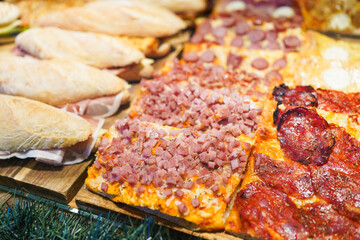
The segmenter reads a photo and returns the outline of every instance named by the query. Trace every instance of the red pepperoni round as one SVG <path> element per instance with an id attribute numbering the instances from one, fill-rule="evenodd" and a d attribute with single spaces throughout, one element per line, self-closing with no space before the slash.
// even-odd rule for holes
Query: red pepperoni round
<path id="1" fill-rule="evenodd" d="M 326 120 L 317 114 L 316 111 L 301 107 L 296 107 L 282 114 L 277 127 L 277 133 L 280 144 L 285 156 L 294 161 L 300 162 L 307 164 L 323 165 L 327 162 L 333 146 L 335 143 L 335 139 L 329 125 Z"/>
<path id="2" fill-rule="evenodd" d="M 258 42 L 255 42 L 251 43 L 251 45 L 247 48 L 250 49 L 262 49 L 262 47 L 260 43 Z"/>
<path id="3" fill-rule="evenodd" d="M 200 59 L 204 62 L 212 62 L 215 58 L 216 57 L 213 51 L 209 50 L 205 50 L 207 51 L 204 51 L 200 57 Z"/>
<path id="4" fill-rule="evenodd" d="M 199 23 L 198 29 L 199 33 L 200 33 L 204 35 L 210 32 L 211 32 L 212 28 L 211 24 L 209 20 L 205 20 L 205 21 L 200 24 Z"/>
<path id="5" fill-rule="evenodd" d="M 203 41 L 204 37 L 203 35 L 199 33 L 195 33 L 192 37 L 190 41 L 192 42 L 190 43 L 201 43 Z"/>
<path id="6" fill-rule="evenodd" d="M 278 87 L 275 87 L 272 94 L 275 99 L 279 104 L 290 105 L 290 106 L 317 107 L 318 103 L 316 93 L 314 89 L 310 86 L 296 86 L 295 89 L 290 89 L 285 85 L 283 84 Z"/>
<path id="7" fill-rule="evenodd" d="M 301 42 L 297 36 L 296 36 L 290 35 L 292 36 L 288 36 L 283 39 L 284 46 L 291 49 L 299 47 L 301 44 Z"/>
<path id="8" fill-rule="evenodd" d="M 273 61 L 272 67 L 279 69 L 285 68 L 287 64 L 287 60 L 285 58 L 281 58 L 279 59 L 274 62 Z"/>
<path id="9" fill-rule="evenodd" d="M 227 17 L 222 19 L 223 25 L 225 27 L 232 27 L 234 26 L 236 22 L 235 18 L 231 17 Z"/>
<path id="10" fill-rule="evenodd" d="M 232 40 L 230 44 L 231 46 L 239 48 L 243 47 L 244 43 L 243 38 L 240 36 L 238 36 L 233 39 Z"/>
<path id="11" fill-rule="evenodd" d="M 243 35 L 249 32 L 250 30 L 250 26 L 247 22 L 243 21 L 239 21 L 238 23 L 237 21 L 235 28 L 235 32 L 239 35 Z"/>
<path id="12" fill-rule="evenodd" d="M 189 62 L 194 62 L 198 61 L 199 57 L 197 53 L 195 52 L 188 52 L 184 54 L 183 55 L 184 60 L 185 60 Z"/>
<path id="13" fill-rule="evenodd" d="M 271 42 L 276 41 L 277 37 L 278 37 L 278 33 L 277 32 L 273 30 L 270 30 L 266 32 L 266 40 L 267 40 Z"/>
<path id="14" fill-rule="evenodd" d="M 257 58 L 253 60 L 251 64 L 252 67 L 257 69 L 259 70 L 263 70 L 267 68 L 268 68 L 269 65 L 266 59 L 262 58 Z"/>
<path id="15" fill-rule="evenodd" d="M 273 42 L 269 42 L 266 46 L 265 48 L 269 50 L 276 50 L 281 49 L 280 44 L 275 41 Z"/>
<path id="16" fill-rule="evenodd" d="M 259 29 L 253 29 L 255 30 L 251 30 L 248 34 L 249 40 L 252 42 L 257 42 L 261 41 L 265 39 L 265 35 L 264 31 L 263 31 Z"/>
<path id="17" fill-rule="evenodd" d="M 227 31 L 227 28 L 225 27 L 219 26 L 221 27 L 217 27 L 212 30 L 213 35 L 218 38 L 222 38 L 226 35 Z"/>
<path id="18" fill-rule="evenodd" d="M 271 70 L 273 71 L 268 72 L 265 76 L 266 79 L 271 82 L 274 81 L 279 80 L 281 81 L 283 79 L 281 74 L 277 71 L 275 70 Z"/>

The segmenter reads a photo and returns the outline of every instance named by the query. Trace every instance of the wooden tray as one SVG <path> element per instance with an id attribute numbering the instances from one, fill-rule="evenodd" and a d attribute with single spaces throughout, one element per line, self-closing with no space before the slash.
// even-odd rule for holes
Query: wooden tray
<path id="1" fill-rule="evenodd" d="M 12 188 L 43 197 L 60 202 L 65 203 L 69 202 L 76 194 L 79 189 L 83 184 L 86 176 L 86 170 L 88 166 L 92 161 L 88 160 L 79 164 L 66 166 L 52 166 L 32 160 L 14 159 L 0 161 L 0 184 Z"/>

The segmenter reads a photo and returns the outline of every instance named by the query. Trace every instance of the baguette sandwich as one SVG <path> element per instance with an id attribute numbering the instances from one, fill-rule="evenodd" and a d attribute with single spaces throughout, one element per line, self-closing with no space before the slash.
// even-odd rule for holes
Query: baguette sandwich
<path id="1" fill-rule="evenodd" d="M 130 95 L 128 90 L 129 86 L 125 81 L 111 74 L 78 62 L 58 59 L 46 60 L 40 60 L 30 57 L 8 56 L 0 57 L 0 93 L 24 97 L 39 101 L 58 107 L 64 108 L 69 111 L 79 114 L 97 117 L 107 117 L 112 115 L 117 112 L 121 104 L 125 104 L 129 101 Z"/>
<path id="2" fill-rule="evenodd" d="M 32 28 L 18 35 L 15 40 L 16 46 L 28 54 L 40 59 L 52 59 L 56 58 L 61 59 L 65 59 L 77 61 L 100 69 L 124 67 L 133 64 L 138 64 L 144 57 L 143 53 L 133 46 L 116 37 L 99 34 L 64 30 L 53 27 L 46 27 L 44 28 Z"/>
<path id="3" fill-rule="evenodd" d="M 74 164 L 82 161 L 88 158 L 93 148 L 99 133 L 102 123 L 102 121 L 93 126 L 86 120 L 75 115 L 40 102 L 20 97 L 6 95 L 0 94 L 0 117 L 1 121 L 0 128 L 0 159 L 8 159 L 13 157 L 22 158 L 34 158 L 39 161 L 55 165 Z"/>
<path id="4" fill-rule="evenodd" d="M 186 23 L 170 11 L 152 4 L 137 0 L 111 0 L 109 1 L 99 1 L 91 2 L 80 7 L 69 8 L 65 10 L 42 15 L 37 20 L 35 24 L 41 26 L 53 26 L 69 30 L 93 32 L 101 33 L 118 36 L 155 37 L 164 37 L 172 35 L 185 28 Z"/>

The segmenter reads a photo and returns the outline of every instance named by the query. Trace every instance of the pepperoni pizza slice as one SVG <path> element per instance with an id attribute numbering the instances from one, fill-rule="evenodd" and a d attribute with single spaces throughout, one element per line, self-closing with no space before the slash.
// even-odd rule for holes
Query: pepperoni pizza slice
<path id="1" fill-rule="evenodd" d="M 215 45 L 208 46 L 203 44 L 187 44 L 184 49 L 183 60 L 188 63 L 201 63 L 206 65 L 213 64 L 223 66 L 224 68 L 241 72 L 252 79 L 257 79 L 257 87 L 259 92 L 267 93 L 275 86 L 284 82 L 291 85 L 293 84 L 293 80 L 287 76 L 292 76 L 293 65 L 298 57 L 298 53 L 293 52 L 287 53 L 281 50 L 263 51 L 265 50 L 248 50 L 238 49 L 231 47 L 226 47 Z"/>
<path id="2" fill-rule="evenodd" d="M 113 127 L 105 134 L 98 149 L 97 157 L 93 165 L 88 170 L 88 176 L 85 183 L 88 188 L 94 192 L 106 196 L 115 202 L 119 202 L 142 208 L 144 211 L 152 210 L 162 214 L 161 216 L 185 225 L 193 229 L 214 230 L 224 229 L 225 215 L 231 198 L 242 178 L 250 148 L 251 143 L 235 138 L 224 130 L 218 130 L 214 129 L 205 133 L 189 128 L 182 129 L 163 126 L 138 120 L 125 119 L 117 121 Z"/>
<path id="3" fill-rule="evenodd" d="M 213 44 L 225 46 L 230 46 L 238 48 L 272 50 L 297 51 L 301 44 L 303 36 L 301 27 L 302 19 L 300 10 L 294 2 L 290 1 L 222 1 L 217 7 L 210 18 L 199 21 L 196 31 L 191 40 L 192 43 L 199 44 Z"/>
<path id="4" fill-rule="evenodd" d="M 226 225 L 226 231 L 238 235 L 244 234 L 267 239 L 360 239 L 360 175 L 358 169 L 360 162 L 360 138 L 359 113 L 360 93 L 347 93 L 331 90 L 316 90 L 309 86 L 299 86 L 293 89 L 283 85 L 274 89 L 273 100 L 269 100 L 264 107 L 262 118 L 255 136 L 254 149 L 248 163 L 246 175 L 236 198 Z"/>

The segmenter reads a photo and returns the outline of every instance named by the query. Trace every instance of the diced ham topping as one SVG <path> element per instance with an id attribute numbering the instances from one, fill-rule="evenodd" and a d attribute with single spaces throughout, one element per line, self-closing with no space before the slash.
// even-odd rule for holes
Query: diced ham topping
<path id="1" fill-rule="evenodd" d="M 185 193 L 180 189 L 193 190 L 196 184 L 203 184 L 214 192 L 218 191 L 214 185 L 228 182 L 232 172 L 241 173 L 245 170 L 246 151 L 242 149 L 241 142 L 229 134 L 237 129 L 238 125 L 227 126 L 223 129 L 209 129 L 205 132 L 199 131 L 192 128 L 184 128 L 171 131 L 154 124 L 137 120 L 126 119 L 115 122 L 115 129 L 119 134 L 111 140 L 102 140 L 103 150 L 96 160 L 94 164 L 102 173 L 102 177 L 107 179 L 109 183 L 126 183 L 135 188 L 138 196 L 144 193 L 147 186 L 152 184 L 167 198 L 174 194 L 177 198 L 181 199 Z M 219 94 L 214 92 L 211 101 L 219 101 Z M 255 125 L 254 121 L 249 118 L 247 121 L 241 120 L 248 125 Z M 242 108 L 241 112 L 248 113 L 251 108 Z M 102 167 L 106 171 L 101 171 Z M 232 107 L 236 107 L 235 103 Z"/>
<path id="2" fill-rule="evenodd" d="M 191 200 L 191 203 L 194 208 L 198 208 L 200 206 L 200 202 L 198 198 L 195 198 Z"/>
<path id="3" fill-rule="evenodd" d="M 163 193 L 166 198 L 170 198 L 168 197 L 172 196 L 173 192 L 172 193 L 172 189 L 166 189 Z"/>
<path id="4" fill-rule="evenodd" d="M 188 210 L 188 208 L 185 203 L 181 203 L 178 205 L 178 209 L 180 213 L 181 214 L 185 214 Z"/>
<path id="5" fill-rule="evenodd" d="M 137 195 L 140 195 L 146 191 L 144 190 L 146 190 L 144 186 L 140 185 L 137 189 L 136 191 Z"/>
<path id="6" fill-rule="evenodd" d="M 178 190 L 175 191 L 175 196 L 179 199 L 181 199 L 183 197 L 184 193 L 183 191 L 178 189 Z"/>
<path id="7" fill-rule="evenodd" d="M 107 192 L 108 188 L 108 184 L 104 182 L 102 183 L 101 184 L 101 189 L 103 192 Z"/>

